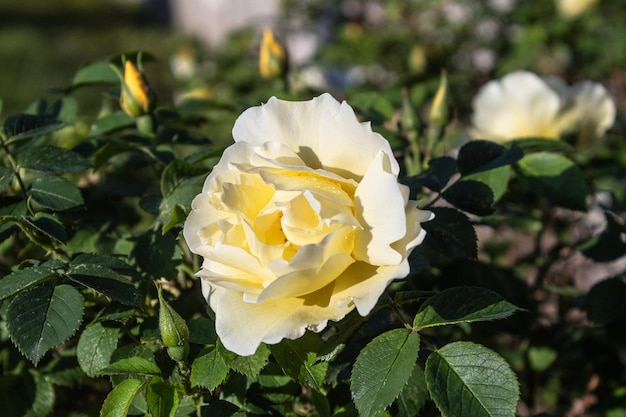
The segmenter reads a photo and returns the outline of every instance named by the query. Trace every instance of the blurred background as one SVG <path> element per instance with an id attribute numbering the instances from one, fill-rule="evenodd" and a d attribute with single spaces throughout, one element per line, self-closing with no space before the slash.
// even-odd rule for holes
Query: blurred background
<path id="1" fill-rule="evenodd" d="M 158 59 L 159 65 L 147 68 L 151 81 L 160 94 L 160 103 L 165 104 L 181 91 L 226 99 L 235 96 L 257 102 L 267 98 L 267 83 L 260 79 L 257 67 L 258 45 L 262 28 L 270 26 L 288 49 L 294 86 L 313 91 L 330 91 L 341 97 L 354 90 L 385 92 L 390 86 L 424 84 L 424 90 L 411 92 L 417 99 L 433 92 L 441 69 L 446 69 L 452 86 L 452 103 L 458 117 L 465 117 L 469 108 L 468 99 L 485 81 L 516 69 L 527 69 L 543 75 L 557 75 L 572 83 L 584 78 L 602 82 L 617 100 L 623 113 L 626 78 L 626 13 L 622 0 L 492 0 L 479 2 L 464 0 L 366 0 L 54 0 L 1 0 L 0 8 L 0 96 L 4 103 L 4 115 L 21 112 L 36 98 L 69 85 L 75 72 L 86 63 L 125 52 L 144 50 Z M 81 92 L 88 101 L 99 102 L 100 98 Z"/>

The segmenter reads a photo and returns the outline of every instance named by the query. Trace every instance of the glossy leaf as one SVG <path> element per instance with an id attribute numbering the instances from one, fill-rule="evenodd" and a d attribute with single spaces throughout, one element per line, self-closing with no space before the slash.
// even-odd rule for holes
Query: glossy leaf
<path id="1" fill-rule="evenodd" d="M 41 264 L 17 270 L 0 279 L 0 301 L 11 297 L 21 292 L 44 282 L 52 278 L 57 275 L 56 270 L 64 265 L 61 261 L 55 260 L 50 260 Z"/>
<path id="2" fill-rule="evenodd" d="M 522 159 L 524 154 L 522 150 L 519 146 L 513 145 L 508 148 L 494 142 L 482 140 L 473 140 L 468 142 L 460 148 L 457 161 L 458 169 L 462 176 L 486 171 L 514 163 Z"/>
<path id="3" fill-rule="evenodd" d="M 194 361 L 191 368 L 191 382 L 193 386 L 200 386 L 209 390 L 212 391 L 226 379 L 230 368 L 222 358 L 215 347 L 204 349 L 200 352 Z"/>
<path id="4" fill-rule="evenodd" d="M 429 166 L 428 170 L 413 178 L 421 185 L 435 192 L 439 192 L 446 186 L 457 169 L 457 161 L 451 157 L 444 156 L 442 157 L 436 158 L 429 161 Z"/>
<path id="5" fill-rule="evenodd" d="M 97 375 L 99 371 L 109 365 L 112 354 L 117 347 L 119 330 L 115 327 L 107 327 L 98 322 L 87 326 L 80 336 L 78 341 L 76 354 L 78 362 L 81 368 L 89 377 L 93 377 Z"/>
<path id="6" fill-rule="evenodd" d="M 505 318 L 520 310 L 519 308 L 507 301 L 498 294 L 485 288 L 475 287 L 455 287 L 443 291 L 429 298 L 420 308 L 414 319 L 413 327 L 418 330 L 428 327 L 467 322 L 495 320 Z"/>
<path id="7" fill-rule="evenodd" d="M 519 388 L 515 375 L 505 360 L 494 352 L 482 346 L 469 342 L 455 342 L 431 353 L 426 362 L 425 375 L 427 386 L 432 398 L 443 417 L 465 416 L 470 417 L 515 417 L 519 395 Z"/>
<path id="8" fill-rule="evenodd" d="M 584 175 L 576 165 L 569 159 L 561 154 L 546 152 L 540 152 L 527 155 L 517 163 L 517 173 L 530 189 L 553 204 L 575 210 L 586 210 L 586 197 L 588 193 L 588 189 Z"/>
<path id="9" fill-rule="evenodd" d="M 361 351 L 356 360 L 352 373 L 350 388 L 352 396 L 357 409 L 362 416 L 367 417 L 373 416 L 387 407 L 399 396 L 411 375 L 416 364 L 420 341 L 419 334 L 403 329 L 394 329 L 376 337 Z"/>
<path id="10" fill-rule="evenodd" d="M 463 180 L 474 180 L 483 183 L 489 187 L 493 194 L 493 201 L 496 202 L 503 196 L 507 189 L 510 176 L 511 169 L 508 165 L 496 168 L 479 172 L 465 176 Z"/>
<path id="11" fill-rule="evenodd" d="M 133 118 L 122 111 L 115 111 L 104 116 L 95 121 L 91 126 L 90 135 L 94 137 L 100 136 L 121 129 L 131 127 L 135 125 L 135 121 Z"/>
<path id="12" fill-rule="evenodd" d="M 49 133 L 61 129 L 64 125 L 64 123 L 58 120 L 48 116 L 29 114 L 8 115 L 3 124 L 4 131 L 7 137 L 6 143 L 9 144 L 22 140 Z"/>
<path id="13" fill-rule="evenodd" d="M 20 167 L 27 169 L 58 174 L 69 173 L 81 171 L 90 167 L 90 162 L 76 152 L 55 146 L 47 145 L 33 147 L 26 147 L 22 149 L 17 154 L 17 160 Z"/>
<path id="14" fill-rule="evenodd" d="M 24 355 L 36 365 L 48 350 L 64 342 L 76 332 L 82 320 L 83 310 L 83 298 L 76 289 L 68 285 L 61 285 L 54 287 L 50 285 L 42 285 L 18 294 L 9 304 L 6 315 L 8 331 L 12 341 Z"/>
<path id="15" fill-rule="evenodd" d="M 278 344 L 269 346 L 271 351 L 278 364 L 284 369 L 285 373 L 301 383 L 314 389 L 320 391 L 322 388 L 328 368 L 328 362 L 320 360 L 317 355 L 323 345 L 323 343 L 317 334 L 307 332 L 303 337 L 294 340 L 288 339 L 284 339 Z"/>
<path id="16" fill-rule="evenodd" d="M 72 280 L 93 289 L 110 298 L 125 305 L 134 306 L 138 306 L 141 302 L 141 295 L 137 288 L 127 279 L 113 270 L 105 266 L 97 264 L 73 264 L 67 272 L 67 276 Z"/>
<path id="17" fill-rule="evenodd" d="M 515 139 L 507 142 L 507 146 L 511 146 L 515 145 L 520 147 L 525 154 L 541 152 L 569 153 L 575 149 L 565 141 L 552 139 L 540 138 L 522 138 L 520 139 Z"/>
<path id="18" fill-rule="evenodd" d="M 270 354 L 270 349 L 265 344 L 261 344 L 253 355 L 245 356 L 240 356 L 227 350 L 220 341 L 217 342 L 217 349 L 219 354 L 230 367 L 232 369 L 251 378 L 256 378 L 264 367 L 268 362 Z M 308 337 L 304 336 L 307 340 L 311 340 Z"/>
<path id="19" fill-rule="evenodd" d="M 464 211 L 481 216 L 486 216 L 493 213 L 492 205 L 494 201 L 494 197 L 490 187 L 481 182 L 473 180 L 467 180 L 454 183 L 442 193 L 442 197 L 454 206 Z"/>
<path id="20" fill-rule="evenodd" d="M 475 231 L 471 222 L 467 216 L 456 209 L 445 207 L 433 207 L 429 208 L 435 215 L 434 219 L 422 224 L 422 226 L 427 233 L 424 244 L 428 249 L 436 251 L 442 256 L 452 259 L 475 259 L 477 256 L 477 239 Z"/>
<path id="21" fill-rule="evenodd" d="M 187 183 L 198 183 L 207 176 L 208 172 L 206 170 L 179 159 L 176 159 L 166 166 L 161 176 L 161 192 L 166 197 L 170 195 L 178 188 L 185 185 Z"/>
<path id="22" fill-rule="evenodd" d="M 395 403 L 398 408 L 398 417 L 409 417 L 418 416 L 421 409 L 429 398 L 429 394 L 426 386 L 424 372 L 420 366 L 415 366 L 412 373 L 398 398 Z"/>
<path id="23" fill-rule="evenodd" d="M 121 259 L 120 258 L 109 255 L 97 253 L 78 253 L 72 260 L 70 266 L 73 267 L 83 264 L 93 264 L 105 267 L 124 275 L 135 276 L 137 275 L 137 271 L 130 265 Z"/>
<path id="24" fill-rule="evenodd" d="M 115 386 L 111 392 L 107 395 L 100 412 L 100 417 L 126 417 L 135 396 L 136 396 L 143 384 L 142 380 L 136 379 L 126 379 Z"/>
<path id="25" fill-rule="evenodd" d="M 161 370 L 154 361 L 140 356 L 130 356 L 132 357 L 123 358 L 115 361 L 98 372 L 101 375 L 131 374 L 146 375 L 161 375 Z"/>
<path id="26" fill-rule="evenodd" d="M 152 417 L 174 417 L 179 403 L 179 399 L 178 394 L 173 386 L 168 382 L 159 377 L 152 377 L 146 388 L 146 402 Z"/>
<path id="27" fill-rule="evenodd" d="M 74 87 L 92 84 L 111 83 L 119 82 L 117 76 L 110 66 L 109 60 L 100 60 L 88 64 L 79 69 L 72 80 L 72 87 Z"/>
<path id="28" fill-rule="evenodd" d="M 44 207 L 54 211 L 62 211 L 71 209 L 83 205 L 83 199 L 79 189 L 72 183 L 62 178 L 53 176 L 45 176 L 34 179 L 31 185 L 30 194 L 38 203 Z"/>

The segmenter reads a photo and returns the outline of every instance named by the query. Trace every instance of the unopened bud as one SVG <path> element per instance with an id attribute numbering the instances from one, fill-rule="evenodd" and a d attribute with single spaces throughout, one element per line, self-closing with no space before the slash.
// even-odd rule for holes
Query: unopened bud
<path id="1" fill-rule="evenodd" d="M 160 307 L 159 310 L 159 327 L 162 343 L 169 348 L 170 347 L 183 347 L 188 343 L 189 335 L 189 330 L 185 321 L 163 298 L 161 287 L 157 287 Z"/>
<path id="2" fill-rule="evenodd" d="M 156 96 L 144 75 L 131 61 L 128 60 L 125 62 L 120 99 L 120 105 L 124 112 L 133 117 L 137 117 L 143 115 L 151 113 L 154 109 L 156 105 Z"/>
<path id="3" fill-rule="evenodd" d="M 447 121 L 447 78 L 446 73 L 444 70 L 441 75 L 440 84 L 432 103 L 429 114 L 429 123 L 437 127 L 443 127 Z"/>
<path id="4" fill-rule="evenodd" d="M 268 28 L 266 28 L 263 33 L 259 54 L 259 70 L 262 77 L 266 79 L 275 79 L 285 76 L 287 69 L 287 59 L 285 49 L 281 43 L 276 39 L 273 32 Z"/>

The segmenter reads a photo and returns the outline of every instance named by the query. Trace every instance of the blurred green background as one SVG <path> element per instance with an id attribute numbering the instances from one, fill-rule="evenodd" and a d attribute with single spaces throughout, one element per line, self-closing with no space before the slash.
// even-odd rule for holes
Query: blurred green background
<path id="1" fill-rule="evenodd" d="M 4 115 L 20 112 L 33 101 L 55 88 L 62 88 L 69 85 L 75 72 L 85 63 L 124 52 L 138 50 L 149 50 L 165 59 L 173 36 L 172 32 L 165 23 L 161 22 L 140 3 L 103 0 L 3 0 L 0 5 L 0 96 L 4 103 Z M 99 97 L 89 97 L 87 92 L 85 99 L 99 102 Z M 172 79 L 167 74 L 163 74 L 162 80 Z"/>

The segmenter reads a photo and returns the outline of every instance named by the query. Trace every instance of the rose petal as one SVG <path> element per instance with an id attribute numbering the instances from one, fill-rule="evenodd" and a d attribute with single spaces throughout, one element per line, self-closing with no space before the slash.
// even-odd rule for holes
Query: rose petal
<path id="1" fill-rule="evenodd" d="M 365 261 L 374 265 L 390 265 L 399 264 L 402 260 L 402 256 L 390 245 L 406 236 L 406 219 L 404 198 L 397 182 L 397 177 L 391 170 L 389 156 L 381 150 L 376 156 L 358 187 L 355 194 L 356 212 L 357 219 L 364 229 L 356 232 L 354 253 L 355 259 Z"/>
<path id="2" fill-rule="evenodd" d="M 295 339 L 302 336 L 307 328 L 320 332 L 326 325 L 328 320 L 341 320 L 354 306 L 345 307 L 340 309 L 335 306 L 321 307 L 314 304 L 304 305 L 308 301 L 303 298 L 287 298 L 267 301 L 259 304 L 247 303 L 243 301 L 242 293 L 211 285 L 208 281 L 202 279 L 202 290 L 205 297 L 216 314 L 216 331 L 222 342 L 227 349 L 244 356 L 254 354 L 260 343 L 277 343 L 284 338 Z"/>
<path id="3" fill-rule="evenodd" d="M 280 100 L 273 97 L 264 105 L 247 109 L 237 119 L 233 128 L 233 136 L 236 142 L 246 142 L 259 146 L 269 141 L 275 141 L 285 145 L 301 157 L 307 166 L 314 169 L 323 168 L 348 178 L 359 179 L 366 171 L 372 159 L 380 149 L 384 149 L 388 154 L 392 154 L 389 143 L 380 135 L 372 131 L 369 123 L 359 123 L 351 107 L 346 102 L 340 103 L 327 93 L 308 101 L 292 102 Z M 394 171 L 399 172 L 398 164 L 394 161 Z M 359 156 L 355 159 L 354 152 L 358 150 Z"/>
<path id="4" fill-rule="evenodd" d="M 357 262 L 349 266 L 334 283 L 335 285 L 331 299 L 331 303 L 338 303 L 341 305 L 348 305 L 353 302 L 360 315 L 365 316 L 370 313 L 387 286 L 394 279 L 404 278 L 409 272 L 410 268 L 406 259 L 398 265 L 384 266 L 376 266 L 368 264 L 364 262 Z"/>

